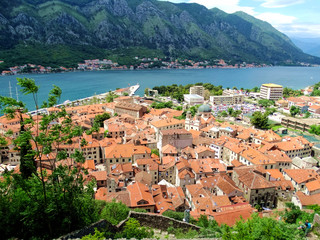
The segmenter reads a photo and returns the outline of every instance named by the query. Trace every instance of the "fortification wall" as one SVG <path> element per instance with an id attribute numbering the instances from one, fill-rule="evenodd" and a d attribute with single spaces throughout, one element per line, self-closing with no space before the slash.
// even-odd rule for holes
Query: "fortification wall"
<path id="1" fill-rule="evenodd" d="M 142 213 L 134 212 L 130 211 L 128 217 L 116 226 L 114 226 L 105 220 L 101 220 L 89 226 L 79 230 L 73 232 L 63 236 L 58 239 L 62 240 L 73 239 L 78 239 L 90 234 L 94 234 L 96 228 L 99 230 L 107 230 L 114 233 L 121 231 L 125 225 L 129 218 L 134 218 L 138 220 L 142 226 L 144 226 L 165 231 L 170 227 L 179 228 L 186 230 L 192 229 L 193 230 L 199 231 L 200 227 L 192 224 L 176 220 L 165 216 L 147 213 Z"/>

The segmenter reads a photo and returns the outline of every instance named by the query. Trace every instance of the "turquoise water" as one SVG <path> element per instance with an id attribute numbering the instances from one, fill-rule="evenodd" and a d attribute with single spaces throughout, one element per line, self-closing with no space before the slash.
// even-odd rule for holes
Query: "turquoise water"
<path id="1" fill-rule="evenodd" d="M 180 84 L 185 85 L 189 83 L 206 82 L 225 87 L 252 88 L 261 84 L 270 82 L 280 84 L 291 88 L 298 89 L 320 82 L 320 68 L 294 67 L 271 67 L 269 68 L 237 69 L 199 69 L 177 70 L 151 70 L 129 71 L 105 71 L 83 72 L 76 72 L 52 74 L 33 74 L 14 76 L 0 76 L 0 95 L 9 96 L 9 81 L 11 81 L 13 95 L 15 98 L 16 77 L 26 77 L 33 78 L 40 87 L 40 91 L 38 95 L 39 101 L 42 102 L 47 96 L 53 84 L 59 86 L 63 92 L 61 102 L 68 100 L 73 100 L 90 96 L 118 88 L 122 88 L 139 83 L 141 88 L 137 91 L 137 95 L 143 95 L 144 89 L 147 87 L 151 88 L 158 85 L 163 85 Z M 31 96 L 24 96 L 19 92 L 19 99 L 25 101 L 29 109 L 33 109 L 32 100 Z"/>

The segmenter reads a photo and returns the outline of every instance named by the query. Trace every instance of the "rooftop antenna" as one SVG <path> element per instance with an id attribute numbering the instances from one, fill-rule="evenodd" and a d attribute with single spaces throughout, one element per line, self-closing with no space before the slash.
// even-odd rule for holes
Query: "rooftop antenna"
<path id="1" fill-rule="evenodd" d="M 12 91 L 11 82 L 9 80 L 9 88 L 10 98 L 12 98 Z"/>
<path id="2" fill-rule="evenodd" d="M 19 99 L 17 87 L 16 88 L 16 98 L 19 103 Z"/>

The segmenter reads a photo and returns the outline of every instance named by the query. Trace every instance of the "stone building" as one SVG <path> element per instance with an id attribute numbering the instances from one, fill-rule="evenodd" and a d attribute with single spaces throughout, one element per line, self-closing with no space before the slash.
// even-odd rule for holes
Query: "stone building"
<path id="1" fill-rule="evenodd" d="M 162 149 L 162 147 L 167 145 L 168 144 L 169 144 L 180 150 L 188 146 L 191 146 L 193 141 L 192 134 L 186 130 L 184 129 L 172 129 L 168 130 L 161 130 L 159 136 L 159 140 L 157 146 L 158 149 Z"/>
<path id="2" fill-rule="evenodd" d="M 253 206 L 259 204 L 261 207 L 272 208 L 276 207 L 277 198 L 276 191 L 276 186 L 271 182 L 267 180 L 261 171 L 254 167 L 239 167 L 234 169 L 232 179 L 238 187 L 242 190 L 244 194 L 244 198 Z"/>
<path id="3" fill-rule="evenodd" d="M 127 114 L 136 118 L 141 118 L 143 115 L 147 110 L 147 108 L 141 105 L 135 104 L 134 103 L 122 102 L 122 101 L 115 104 L 115 108 L 114 112 L 118 114 L 119 115 Z"/>

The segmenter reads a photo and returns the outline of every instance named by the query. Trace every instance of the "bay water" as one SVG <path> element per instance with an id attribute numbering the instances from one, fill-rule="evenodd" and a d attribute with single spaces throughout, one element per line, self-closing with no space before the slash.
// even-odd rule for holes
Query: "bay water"
<path id="1" fill-rule="evenodd" d="M 34 79 L 40 87 L 38 95 L 38 99 L 40 103 L 46 99 L 53 85 L 59 86 L 62 90 L 62 96 L 60 103 L 69 100 L 74 100 L 91 96 L 97 94 L 104 93 L 117 88 L 124 88 L 139 83 L 140 87 L 136 94 L 142 96 L 145 88 L 151 88 L 155 86 L 176 84 L 183 85 L 200 82 L 206 83 L 207 82 L 216 85 L 222 85 L 223 87 L 252 88 L 256 86 L 260 87 L 264 83 L 274 83 L 295 89 L 301 89 L 314 84 L 320 81 L 320 67 L 268 67 L 264 68 L 222 69 L 193 69 L 151 70 L 115 71 L 117 70 L 101 71 L 72 72 L 49 74 L 32 74 L 9 76 L 0 76 L 0 95 L 8 97 L 10 93 L 9 86 L 10 81 L 12 89 L 12 96 L 16 99 L 16 88 L 17 86 L 19 100 L 26 102 L 29 110 L 33 110 L 34 106 L 33 101 L 31 96 L 24 96 L 19 90 L 16 78 L 28 77 Z"/>

